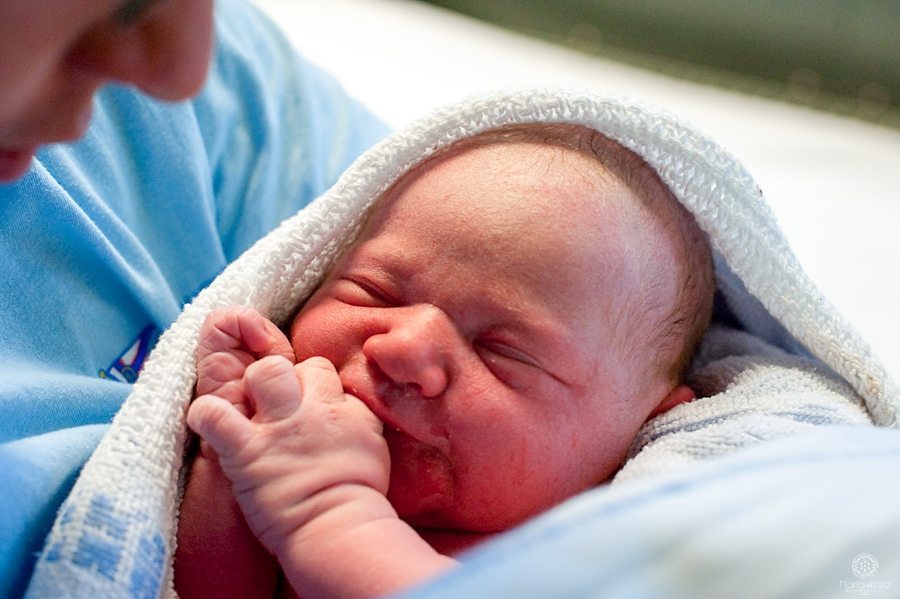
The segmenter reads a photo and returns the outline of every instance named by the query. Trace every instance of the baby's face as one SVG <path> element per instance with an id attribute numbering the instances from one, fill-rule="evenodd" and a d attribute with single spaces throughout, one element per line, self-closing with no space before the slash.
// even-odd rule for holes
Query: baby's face
<path id="1" fill-rule="evenodd" d="M 655 383 L 646 386 L 640 367 L 622 356 L 613 327 L 622 302 L 634 300 L 630 288 L 641 275 L 627 260 L 629 248 L 656 243 L 638 227 L 627 188 L 592 175 L 598 168 L 590 159 L 570 150 L 514 144 L 474 148 L 432 165 L 384 198 L 355 246 L 338 263 L 292 324 L 291 339 L 299 359 L 320 354 L 334 362 L 346 391 L 360 398 L 382 420 L 392 459 L 389 498 L 401 516 L 417 527 L 478 531 L 501 531 L 609 477 L 619 466 L 632 439 L 657 403 Z"/>

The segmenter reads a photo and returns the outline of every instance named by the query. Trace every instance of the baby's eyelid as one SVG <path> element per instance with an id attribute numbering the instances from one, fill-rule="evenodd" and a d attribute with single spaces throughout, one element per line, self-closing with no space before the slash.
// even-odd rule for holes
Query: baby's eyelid
<path id="1" fill-rule="evenodd" d="M 479 341 L 476 343 L 491 352 L 512 360 L 541 369 L 540 363 L 534 358 L 527 353 L 516 348 L 506 343 L 495 341 Z"/>
<path id="2" fill-rule="evenodd" d="M 367 294 L 378 300 L 388 304 L 392 304 L 396 303 L 395 298 L 381 286 L 367 279 L 352 275 L 342 277 L 342 279 L 354 285 Z"/>

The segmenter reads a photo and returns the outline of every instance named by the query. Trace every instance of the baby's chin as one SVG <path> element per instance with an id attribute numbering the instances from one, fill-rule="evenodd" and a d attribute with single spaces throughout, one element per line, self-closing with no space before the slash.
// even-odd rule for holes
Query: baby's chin
<path id="1" fill-rule="evenodd" d="M 447 457 L 436 448 L 426 445 L 399 431 L 385 426 L 384 435 L 390 451 L 391 463 L 390 483 L 387 497 L 400 517 L 415 527 L 442 528 L 448 525 L 442 514 L 454 506 L 454 491 L 452 465 Z"/>
<path id="2" fill-rule="evenodd" d="M 490 538 L 495 533 L 484 533 L 461 531 L 418 528 L 416 530 L 422 538 L 438 552 L 444 555 L 453 556 L 465 551 Z"/>

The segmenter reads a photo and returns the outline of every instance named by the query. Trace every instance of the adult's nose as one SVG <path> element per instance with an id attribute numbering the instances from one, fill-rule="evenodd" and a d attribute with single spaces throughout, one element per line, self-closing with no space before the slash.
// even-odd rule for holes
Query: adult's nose
<path id="1" fill-rule="evenodd" d="M 177 101 L 189 98 L 198 92 L 204 82 L 211 57 L 213 38 L 213 0 L 179 0 L 159 3 L 150 2 L 145 14 L 132 16 L 124 14 L 93 27 L 84 33 L 71 48 L 67 59 L 70 68 L 99 82 L 116 82 L 133 85 L 148 94 L 163 100 Z"/>
<path id="2" fill-rule="evenodd" d="M 423 399 L 439 397 L 447 388 L 451 379 L 451 369 L 455 347 L 459 342 L 457 330 L 448 315 L 429 303 L 394 309 L 385 331 L 369 337 L 363 344 L 363 354 L 398 386 L 414 386 Z"/>

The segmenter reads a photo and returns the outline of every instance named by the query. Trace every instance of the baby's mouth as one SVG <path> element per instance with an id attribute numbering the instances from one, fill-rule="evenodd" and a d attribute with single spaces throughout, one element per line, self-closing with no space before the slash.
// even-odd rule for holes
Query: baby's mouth
<path id="1" fill-rule="evenodd" d="M 421 407 L 414 404 L 422 399 L 398 397 L 394 389 L 390 392 L 390 397 L 386 397 L 376 392 L 368 393 L 354 385 L 345 385 L 345 392 L 360 399 L 383 424 L 383 433 L 387 442 L 412 442 L 441 452 L 447 449 L 447 443 L 442 442 L 448 437 L 435 430 L 433 426 L 423 424 L 422 420 Z M 415 426 L 416 422 L 423 425 Z"/>
<path id="2" fill-rule="evenodd" d="M 382 423 L 384 427 L 384 432 L 404 433 L 403 429 L 395 422 L 385 407 L 385 403 L 379 399 L 374 397 L 374 395 L 362 392 L 357 386 L 344 384 L 344 392 L 358 398 Z"/>

